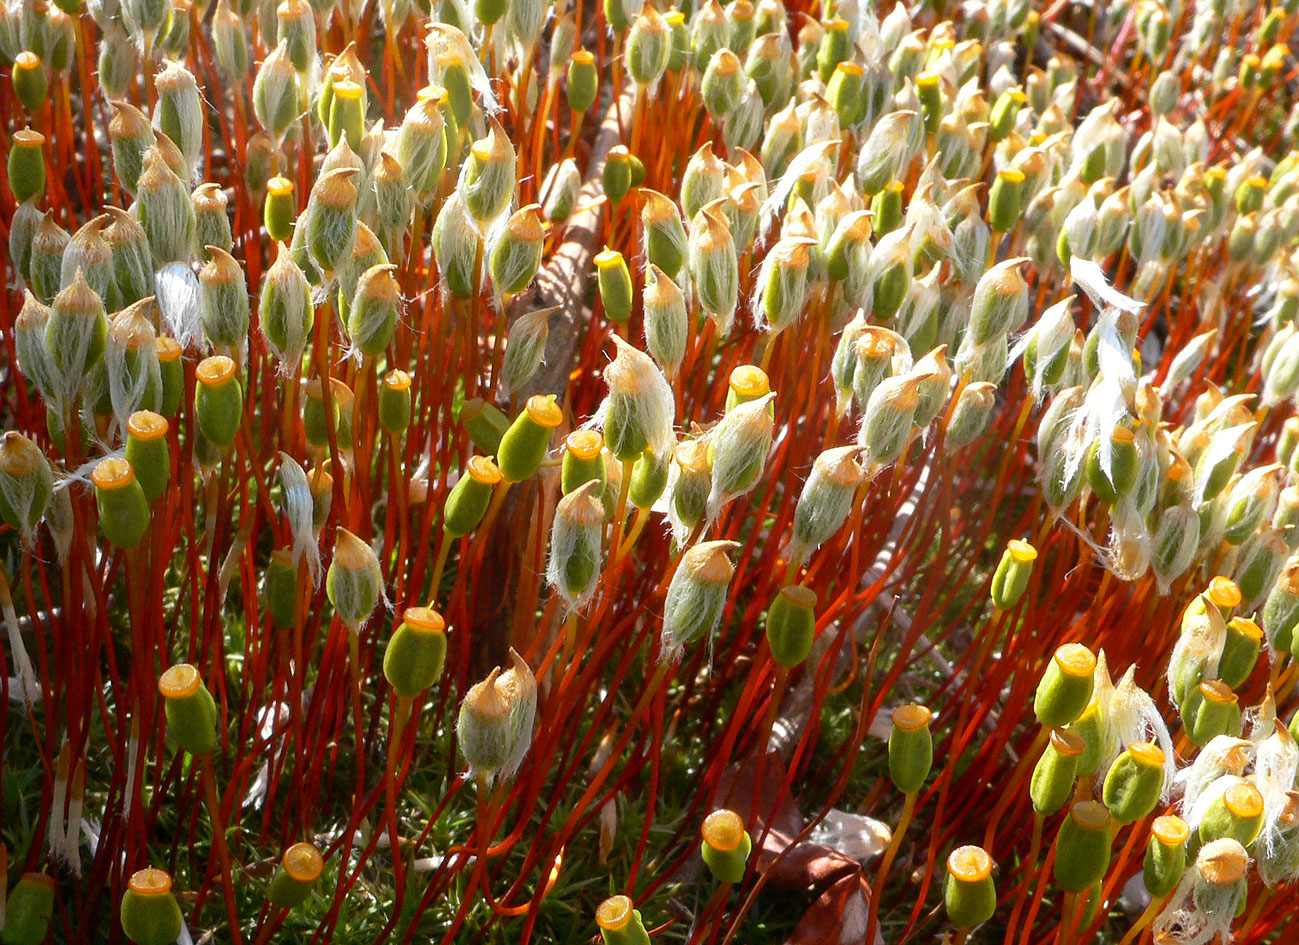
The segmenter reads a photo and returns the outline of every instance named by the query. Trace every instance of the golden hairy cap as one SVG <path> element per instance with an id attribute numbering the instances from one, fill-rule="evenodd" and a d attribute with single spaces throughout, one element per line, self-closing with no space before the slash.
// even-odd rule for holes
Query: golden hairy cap
<path id="1" fill-rule="evenodd" d="M 971 883 L 980 882 L 990 876 L 994 865 L 991 857 L 982 847 L 971 845 L 955 848 L 948 857 L 947 866 L 949 873 L 960 882 Z"/>
<path id="2" fill-rule="evenodd" d="M 604 931 L 617 931 L 623 929 L 631 920 L 633 913 L 633 901 L 625 895 L 616 895 L 607 899 L 598 906 L 596 912 L 597 925 Z"/>
<path id="3" fill-rule="evenodd" d="M 1222 886 L 1233 884 L 1244 877 L 1250 860 L 1243 846 L 1236 840 L 1229 838 L 1223 838 L 1206 844 L 1200 851 L 1196 859 L 1196 866 L 1202 877 L 1213 885 Z"/>
<path id="4" fill-rule="evenodd" d="M 281 861 L 287 874 L 297 882 L 308 883 L 316 881 L 323 872 L 324 860 L 318 849 L 310 843 L 301 842 L 288 847 Z"/>
<path id="5" fill-rule="evenodd" d="M 526 405 L 526 409 L 530 419 L 541 426 L 553 429 L 562 422 L 562 410 L 557 403 L 554 395 L 542 395 L 538 394 L 529 398 Z"/>
<path id="6" fill-rule="evenodd" d="M 892 712 L 892 723 L 895 727 L 904 731 L 913 731 L 928 727 L 933 713 L 927 707 L 914 703 L 909 703 L 898 707 Z"/>
<path id="7" fill-rule="evenodd" d="M 97 463 L 91 475 L 93 484 L 100 489 L 110 490 L 127 487 L 136 479 L 132 464 L 126 459 L 119 457 L 108 457 Z"/>
<path id="8" fill-rule="evenodd" d="M 147 896 L 168 894 L 172 887 L 172 878 L 166 871 L 151 867 L 134 872 L 128 882 L 128 887 L 134 894 Z"/>
<path id="9" fill-rule="evenodd" d="M 20 477 L 29 474 L 40 465 L 43 455 L 39 447 L 27 437 L 15 431 L 8 431 L 0 439 L 0 470 L 12 477 Z"/>
<path id="10" fill-rule="evenodd" d="M 440 633 L 445 631 L 445 621 L 441 614 L 433 608 L 425 606 L 414 606 L 406 609 L 403 613 L 403 621 L 409 628 L 428 633 Z"/>
<path id="11" fill-rule="evenodd" d="M 1060 671 L 1072 677 L 1079 678 L 1092 675 L 1096 665 L 1096 656 L 1083 644 L 1071 643 L 1062 646 L 1056 650 L 1053 659 Z"/>
<path id="12" fill-rule="evenodd" d="M 719 809 L 708 815 L 703 822 L 702 831 L 703 839 L 708 845 L 721 852 L 729 852 L 738 848 L 741 844 L 745 835 L 745 827 L 741 818 L 736 812 L 726 809 Z"/>
<path id="13" fill-rule="evenodd" d="M 590 429 L 579 429 L 569 434 L 565 441 L 566 450 L 578 459 L 587 460 L 595 458 L 603 450 L 604 442 L 602 434 L 598 431 Z"/>
<path id="14" fill-rule="evenodd" d="M 196 667 L 188 663 L 180 663 L 172 666 L 163 672 L 159 679 L 158 686 L 160 694 L 167 699 L 184 698 L 192 695 L 197 692 L 201 684 L 201 677 Z"/>
<path id="15" fill-rule="evenodd" d="M 333 563 L 346 570 L 360 570 L 370 567 L 374 560 L 374 553 L 366 542 L 348 530 L 340 527 L 337 531 Z"/>

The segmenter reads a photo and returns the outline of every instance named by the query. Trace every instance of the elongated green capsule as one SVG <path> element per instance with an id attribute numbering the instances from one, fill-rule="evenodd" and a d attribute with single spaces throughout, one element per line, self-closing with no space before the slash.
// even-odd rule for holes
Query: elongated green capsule
<path id="1" fill-rule="evenodd" d="M 810 654 L 815 634 L 817 595 L 812 589 L 802 585 L 787 585 L 779 591 L 768 609 L 766 616 L 765 634 L 774 661 L 785 670 L 793 669 L 802 663 Z"/>
<path id="2" fill-rule="evenodd" d="M 265 604 L 275 626 L 281 630 L 293 628 L 297 604 L 298 584 L 298 571 L 293 562 L 291 554 L 288 549 L 275 549 L 271 554 L 263 580 Z"/>
<path id="3" fill-rule="evenodd" d="M 574 52 L 570 58 L 567 71 L 566 89 L 569 106 L 576 113 L 585 113 L 593 106 L 599 91 L 599 79 L 593 54 L 584 48 Z"/>
<path id="4" fill-rule="evenodd" d="M 890 776 L 895 787 L 904 794 L 914 794 L 922 787 L 931 769 L 933 760 L 932 736 L 929 728 L 932 714 L 928 708 L 914 703 L 910 703 L 894 709 L 892 716 L 892 727 L 888 742 L 888 756 Z"/>
<path id="5" fill-rule="evenodd" d="M 198 383 L 195 396 L 195 409 L 200 431 L 213 443 L 221 447 L 227 447 L 233 444 L 239 429 L 243 411 L 243 392 L 234 360 L 223 355 L 217 355 L 205 359 L 198 365 L 195 372 Z"/>
<path id="6" fill-rule="evenodd" d="M 184 393 L 184 369 L 182 357 L 183 350 L 178 342 L 169 336 L 162 335 L 157 338 L 157 348 L 162 384 L 162 398 L 159 413 L 169 419 L 177 416 Z"/>
<path id="7" fill-rule="evenodd" d="M 595 256 L 600 296 L 605 315 L 613 324 L 624 324 L 631 318 L 633 303 L 633 287 L 629 269 L 623 255 L 618 251 L 607 248 Z"/>
<path id="8" fill-rule="evenodd" d="M 46 172 L 43 152 L 44 136 L 27 127 L 14 133 L 7 163 L 8 184 L 18 204 L 33 198 L 38 198 L 45 192 Z"/>
<path id="9" fill-rule="evenodd" d="M 384 375 L 379 391 L 378 414 L 380 424 L 388 433 L 396 435 L 404 432 L 409 425 L 412 413 L 411 374 L 399 369 L 392 369 Z"/>
<path id="10" fill-rule="evenodd" d="M 273 905 L 286 909 L 293 909 L 305 902 L 322 873 L 324 866 L 323 856 L 315 846 L 306 842 L 299 842 L 289 847 L 285 852 L 267 889 L 267 898 Z"/>
<path id="11" fill-rule="evenodd" d="M 1233 839 L 1248 848 L 1258 836 L 1263 826 L 1265 799 L 1254 784 L 1242 777 L 1233 783 L 1219 796 L 1212 800 L 1200 821 L 1197 833 L 1200 843 L 1205 844 L 1225 838 Z"/>
<path id="12" fill-rule="evenodd" d="M 1224 684 L 1233 689 L 1239 688 L 1248 680 L 1258 660 L 1264 636 L 1262 630 L 1254 620 L 1240 616 L 1236 616 L 1227 622 L 1227 633 L 1223 651 L 1219 659 L 1218 677 Z"/>
<path id="13" fill-rule="evenodd" d="M 100 524 L 106 538 L 113 544 L 122 548 L 134 548 L 143 537 L 149 526 L 150 516 L 148 501 L 129 461 L 123 458 L 109 457 L 96 464 L 91 477 L 95 488 Z"/>
<path id="14" fill-rule="evenodd" d="M 477 527 L 485 515 L 494 489 L 501 481 L 502 475 L 494 462 L 489 457 L 476 455 L 469 459 L 465 473 L 450 490 L 444 508 L 443 530 L 452 537 L 462 537 Z"/>
<path id="15" fill-rule="evenodd" d="M 501 438 L 497 459 L 503 481 L 514 483 L 530 478 L 540 466 L 549 447 L 552 432 L 562 421 L 563 415 L 554 395 L 535 395 L 530 397 L 525 406 Z"/>
<path id="16" fill-rule="evenodd" d="M 602 172 L 602 187 L 611 205 L 617 205 L 629 192 L 633 185 L 632 156 L 625 146 L 615 145 L 608 153 Z"/>
<path id="17" fill-rule="evenodd" d="M 1030 796 L 1035 812 L 1042 815 L 1054 814 L 1065 806 L 1073 792 L 1079 761 L 1086 749 L 1086 743 L 1081 736 L 1062 728 L 1056 728 L 1051 731 L 1049 740 L 1035 766 L 1030 783 Z"/>
<path id="18" fill-rule="evenodd" d="M 1012 539 L 1008 543 L 994 575 L 991 588 L 991 594 L 994 605 L 1002 610 L 1009 610 L 1018 603 L 1027 587 L 1037 553 L 1036 549 L 1028 542 L 1020 539 Z"/>
<path id="19" fill-rule="evenodd" d="M 170 480 L 171 462 L 167 438 L 169 423 L 165 417 L 152 411 L 140 410 L 130 415 L 127 425 L 128 434 L 125 449 L 125 457 L 135 470 L 145 497 L 151 502 L 164 493 Z"/>
<path id="20" fill-rule="evenodd" d="M 1117 823 L 1123 825 L 1137 821 L 1149 815 L 1158 804 L 1163 786 L 1165 754 L 1156 744 L 1148 742 L 1134 742 L 1121 753 L 1110 768 L 1103 785 L 1103 800 Z"/>
<path id="21" fill-rule="evenodd" d="M 596 923 L 600 930 L 601 936 L 606 945 L 650 945 L 650 939 L 643 923 L 640 911 L 635 909 L 629 896 L 615 895 L 601 903 L 596 912 Z"/>
<path id="22" fill-rule="evenodd" d="M 282 176 L 275 176 L 268 181 L 263 213 L 264 224 L 270 238 L 277 242 L 288 242 L 292 239 L 295 222 L 298 214 L 294 193 L 294 181 Z"/>
<path id="23" fill-rule="evenodd" d="M 988 222 L 993 231 L 997 233 L 1008 233 L 1021 218 L 1021 213 L 1025 176 L 1023 172 L 1014 168 L 1004 168 L 997 173 L 989 193 Z"/>
<path id="24" fill-rule="evenodd" d="M 1299 625 L 1299 561 L 1290 560 L 1282 569 L 1263 607 L 1261 618 L 1264 631 L 1267 637 L 1269 647 L 1280 653 L 1292 651 L 1295 627 Z"/>
<path id="25" fill-rule="evenodd" d="M 489 455 L 497 453 L 503 436 L 510 426 L 510 420 L 499 408 L 478 398 L 474 398 L 465 402 L 461 410 L 459 418 L 474 445 L 482 452 Z"/>
<path id="26" fill-rule="evenodd" d="M 189 663 L 179 663 L 168 668 L 159 678 L 158 687 L 163 698 L 168 734 L 179 748 L 193 755 L 207 755 L 214 751 L 218 744 L 219 715 L 215 702 L 196 668 Z"/>
<path id="27" fill-rule="evenodd" d="M 701 855 L 715 881 L 733 884 L 742 881 L 752 847 L 752 841 L 739 814 L 727 809 L 720 809 L 711 813 L 705 818 L 702 829 Z"/>
<path id="28" fill-rule="evenodd" d="M 1155 901 L 1173 892 L 1181 878 L 1186 864 L 1187 842 L 1190 836 L 1190 828 L 1183 819 L 1175 815 L 1164 815 L 1155 819 L 1151 826 L 1150 835 L 1143 864 L 1143 880 L 1147 891 Z"/>
<path id="29" fill-rule="evenodd" d="M 703 542 L 685 551 L 669 585 L 664 604 L 661 636 L 663 659 L 670 660 L 678 656 L 684 646 L 709 635 L 717 628 L 725 607 L 729 582 L 735 571 L 729 555 L 739 545 L 732 541 L 720 540 Z"/>
<path id="30" fill-rule="evenodd" d="M 172 877 L 163 870 L 150 867 L 133 873 L 120 905 L 120 918 L 123 931 L 130 940 L 138 945 L 170 945 L 181 935 L 182 915 L 172 890 Z"/>
<path id="31" fill-rule="evenodd" d="M 1056 840 L 1056 852 L 1053 873 L 1054 883 L 1066 892 L 1081 893 L 1104 876 L 1109 864 L 1111 855 L 1111 815 L 1104 805 L 1095 801 L 1084 800 L 1074 803 L 1068 815 L 1061 824 Z"/>
<path id="32" fill-rule="evenodd" d="M 1181 706 L 1181 717 L 1188 739 L 1201 748 L 1218 735 L 1239 735 L 1241 728 L 1241 713 L 1237 695 L 1219 679 L 1202 680 L 1198 685 L 1191 688 Z"/>
<path id="33" fill-rule="evenodd" d="M 53 878 L 42 872 L 29 872 L 23 874 L 8 895 L 5 922 L 0 933 L 0 939 L 7 945 L 41 945 L 47 938 L 55 900 L 55 883 Z"/>
<path id="34" fill-rule="evenodd" d="M 447 646 L 444 618 L 430 607 L 412 607 L 405 610 L 401 621 L 394 630 L 384 655 L 383 669 L 385 677 L 399 697 L 413 699 L 430 686 L 440 677 L 444 666 Z"/>
<path id="35" fill-rule="evenodd" d="M 1040 724 L 1052 728 L 1064 727 L 1079 718 L 1091 699 L 1096 658 L 1088 648 L 1080 643 L 1063 644 L 1056 650 L 1037 688 L 1034 703 L 1034 712 Z"/>
<path id="36" fill-rule="evenodd" d="M 44 105 L 48 90 L 48 79 L 45 65 L 40 56 L 30 50 L 25 50 L 15 57 L 11 75 L 13 89 L 15 96 L 29 113 L 38 113 Z"/>
<path id="37" fill-rule="evenodd" d="M 636 509 L 647 511 L 652 508 L 665 491 L 668 481 L 672 453 L 665 455 L 656 454 L 652 447 L 647 447 L 644 451 L 632 470 L 628 499 Z"/>
<path id="38" fill-rule="evenodd" d="M 659 192 L 643 187 L 640 193 L 645 197 L 640 216 L 644 227 L 646 255 L 648 262 L 658 267 L 663 274 L 674 280 L 679 276 L 686 262 L 687 236 L 680 212 L 675 203 Z"/>
<path id="39" fill-rule="evenodd" d="M 944 905 L 949 921 L 959 929 L 971 929 L 989 920 L 996 910 L 997 898 L 992 874 L 994 862 L 982 847 L 968 845 L 954 849 L 947 859 L 944 886 Z"/>
<path id="40" fill-rule="evenodd" d="M 566 496 L 591 480 L 598 480 L 602 491 L 607 480 L 606 462 L 603 451 L 604 441 L 599 431 L 588 429 L 579 429 L 569 434 L 565 441 L 565 451 L 561 463 L 561 490 Z"/>

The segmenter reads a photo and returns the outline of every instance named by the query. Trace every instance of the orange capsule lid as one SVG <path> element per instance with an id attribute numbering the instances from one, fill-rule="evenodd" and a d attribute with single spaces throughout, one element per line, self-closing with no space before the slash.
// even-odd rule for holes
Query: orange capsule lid
<path id="1" fill-rule="evenodd" d="M 172 887 L 172 878 L 165 870 L 149 867 L 133 873 L 128 882 L 128 888 L 133 892 L 140 895 L 160 895 L 169 893 Z"/>
<path id="2" fill-rule="evenodd" d="M 163 672 L 159 679 L 158 686 L 161 694 L 165 699 L 184 698 L 197 692 L 201 684 L 201 678 L 199 672 L 192 664 L 180 663 L 172 666 Z"/>
<path id="3" fill-rule="evenodd" d="M 722 852 L 729 852 L 738 848 L 741 844 L 745 835 L 745 828 L 742 820 L 738 814 L 728 809 L 718 809 L 705 818 L 702 828 L 703 839 L 712 847 Z"/>
<path id="4" fill-rule="evenodd" d="M 947 867 L 950 874 L 960 882 L 971 883 L 980 882 L 990 876 L 994 865 L 992 858 L 981 846 L 967 845 L 953 849 L 947 860 Z"/>

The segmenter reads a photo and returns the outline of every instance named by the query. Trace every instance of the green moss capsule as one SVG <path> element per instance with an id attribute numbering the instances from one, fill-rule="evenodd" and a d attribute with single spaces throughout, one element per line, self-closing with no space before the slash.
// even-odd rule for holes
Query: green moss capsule
<path id="1" fill-rule="evenodd" d="M 47 938 L 55 900 L 55 883 L 53 878 L 42 872 L 23 873 L 8 895 L 4 926 L 0 932 L 0 940 L 7 945 L 41 945 Z"/>
<path id="2" fill-rule="evenodd" d="M 443 530 L 452 537 L 461 537 L 476 528 L 485 515 L 494 489 L 501 481 L 501 473 L 491 459 L 485 456 L 473 456 L 468 462 L 465 472 L 449 492 L 444 508 Z"/>
<path id="3" fill-rule="evenodd" d="M 598 431 L 589 429 L 579 429 L 569 434 L 565 441 L 565 449 L 561 464 L 561 490 L 564 495 L 571 493 L 593 479 L 599 482 L 602 491 L 607 481 L 606 463 L 603 451 L 604 442 L 602 434 Z"/>
<path id="4" fill-rule="evenodd" d="M 566 89 L 568 102 L 571 109 L 579 114 L 588 111 L 595 102 L 599 89 L 599 81 L 593 54 L 584 48 L 574 52 L 570 58 L 567 71 Z"/>
<path id="5" fill-rule="evenodd" d="M 147 868 L 133 874 L 121 901 L 120 916 L 123 932 L 135 945 L 170 945 L 180 936 L 182 925 L 182 914 L 172 890 L 172 879 L 164 870 Z"/>
<path id="6" fill-rule="evenodd" d="M 1252 673 L 1259 657 L 1264 636 L 1261 628 L 1251 619 L 1235 615 L 1227 624 L 1227 635 L 1223 651 L 1219 659 L 1218 676 L 1223 683 L 1234 690 L 1246 682 Z"/>
<path id="7" fill-rule="evenodd" d="M 606 249 L 595 256 L 600 296 L 606 318 L 614 324 L 625 324 L 631 318 L 633 303 L 633 290 L 630 272 L 625 259 L 619 251 Z"/>
<path id="8" fill-rule="evenodd" d="M 430 686 L 440 677 L 444 666 L 447 647 L 444 618 L 430 607 L 412 607 L 405 610 L 401 621 L 394 630 L 384 655 L 383 668 L 385 678 L 400 698 L 413 699 Z"/>
<path id="9" fill-rule="evenodd" d="M 716 881 L 733 884 L 740 882 L 743 878 L 752 846 L 752 841 L 739 815 L 732 810 L 720 809 L 708 815 L 703 822 L 701 851 L 705 864 Z"/>
<path id="10" fill-rule="evenodd" d="M 659 456 L 651 447 L 647 447 L 633 468 L 629 488 L 629 500 L 636 509 L 646 511 L 650 510 L 662 495 L 666 488 L 670 469 L 671 454 Z"/>
<path id="11" fill-rule="evenodd" d="M 29 128 L 14 133 L 7 163 L 8 184 L 18 204 L 33 198 L 38 198 L 45 192 L 46 172 L 43 150 L 44 136 Z"/>
<path id="12" fill-rule="evenodd" d="M 33 441 L 16 431 L 8 431 L 0 439 L 0 519 L 29 538 L 50 505 L 53 487 L 53 470 L 46 456 Z"/>
<path id="13" fill-rule="evenodd" d="M 266 608 L 271 616 L 273 624 L 281 630 L 291 629 L 294 624 L 297 605 L 298 587 L 298 570 L 293 562 L 291 553 L 286 549 L 276 549 L 271 554 L 263 579 L 263 590 Z"/>
<path id="14" fill-rule="evenodd" d="M 1053 877 L 1056 885 L 1068 893 L 1081 893 L 1104 876 L 1110 862 L 1112 837 L 1111 832 L 1111 815 L 1104 805 L 1094 801 L 1084 800 L 1074 803 L 1068 815 L 1061 824 L 1057 835 Z"/>
<path id="15" fill-rule="evenodd" d="M 269 237 L 276 242 L 289 242 L 293 236 L 294 227 L 298 212 L 294 192 L 294 184 L 290 179 L 280 176 L 274 176 L 267 183 L 267 190 L 264 202 L 263 219 Z"/>
<path id="16" fill-rule="evenodd" d="M 1196 686 L 1190 688 L 1181 706 L 1181 717 L 1188 739 L 1201 748 L 1218 735 L 1239 735 L 1241 728 L 1241 712 L 1236 694 L 1219 679 L 1203 680 Z"/>
<path id="17" fill-rule="evenodd" d="M 48 91 L 48 79 L 45 65 L 40 56 L 29 50 L 24 50 L 15 58 L 11 74 L 12 85 L 15 96 L 29 113 L 39 112 L 44 106 Z"/>
<path id="18" fill-rule="evenodd" d="M 497 453 L 503 436 L 510 426 L 509 418 L 497 407 L 479 398 L 467 400 L 461 409 L 459 419 L 473 443 L 481 452 L 491 455 Z"/>
<path id="19" fill-rule="evenodd" d="M 1186 863 L 1187 841 L 1190 836 L 1190 828 L 1182 818 L 1174 815 L 1164 815 L 1155 819 L 1151 826 L 1150 835 L 1143 863 L 1143 880 L 1147 891 L 1153 900 L 1163 899 L 1174 891 L 1184 872 Z"/>
<path id="20" fill-rule="evenodd" d="M 267 898 L 273 905 L 286 909 L 293 909 L 305 902 L 323 872 L 324 860 L 318 849 L 310 843 L 300 842 L 289 847 L 284 854 L 267 889 Z"/>
<path id="21" fill-rule="evenodd" d="M 1289 652 L 1293 649 L 1294 632 L 1299 623 L 1299 561 L 1291 561 L 1284 566 L 1265 602 L 1261 615 L 1262 625 L 1270 647 L 1279 653 Z"/>
<path id="22" fill-rule="evenodd" d="M 158 687 L 163 698 L 168 735 L 180 749 L 199 756 L 211 754 L 218 745 L 219 716 L 215 702 L 196 668 L 187 662 L 170 666 L 159 678 Z"/>
<path id="23" fill-rule="evenodd" d="M 562 422 L 563 414 L 553 395 L 533 395 L 501 438 L 497 459 L 497 463 L 504 481 L 514 483 L 530 478 L 540 466 L 548 449 L 553 431 Z"/>
<path id="24" fill-rule="evenodd" d="M 412 414 L 411 374 L 396 368 L 385 373 L 380 386 L 378 404 L 378 414 L 380 425 L 389 433 L 395 435 L 403 433 L 409 425 Z"/>
<path id="25" fill-rule="evenodd" d="M 959 929 L 971 929 L 989 920 L 995 912 L 997 903 L 996 891 L 992 874 L 994 863 L 988 853 L 981 847 L 969 845 L 956 848 L 947 858 L 944 886 L 944 905 L 949 921 Z"/>
<path id="26" fill-rule="evenodd" d="M 765 635 L 774 660 L 780 667 L 789 670 L 801 665 L 811 652 L 815 634 L 817 595 L 812 589 L 801 585 L 787 585 L 778 592 L 768 609 L 766 616 Z"/>
<path id="27" fill-rule="evenodd" d="M 1025 178 L 1024 172 L 1014 168 L 1004 168 L 997 173 L 989 193 L 988 212 L 988 223 L 995 233 L 1005 233 L 1010 231 L 1020 219 Z"/>
<path id="28" fill-rule="evenodd" d="M 1063 727 L 1077 720 L 1090 701 L 1093 689 L 1093 674 L 1096 664 L 1096 657 L 1085 645 L 1073 643 L 1063 645 L 1056 650 L 1037 688 L 1034 703 L 1034 712 L 1040 724 L 1052 728 Z"/>
<path id="29" fill-rule="evenodd" d="M 650 945 L 650 939 L 639 910 L 634 909 L 632 900 L 626 895 L 616 895 L 603 901 L 596 911 L 596 922 L 605 945 Z"/>
<path id="30" fill-rule="evenodd" d="M 165 492 L 170 478 L 171 462 L 167 436 L 169 424 L 165 417 L 152 411 L 140 410 L 130 415 L 127 425 L 127 442 L 125 448 L 125 458 L 131 463 L 146 498 L 151 502 Z"/>
<path id="31" fill-rule="evenodd" d="M 242 385 L 237 375 L 237 364 L 229 357 L 218 355 L 203 360 L 196 368 L 197 386 L 195 396 L 195 408 L 199 429 L 211 442 L 223 448 L 232 445 L 238 433 L 243 411 L 243 394 Z"/>
<path id="32" fill-rule="evenodd" d="M 1233 839 L 1248 848 L 1261 833 L 1264 817 L 1264 800 L 1260 791 L 1249 781 L 1242 778 L 1236 781 L 1210 803 L 1199 824 L 1197 834 L 1201 845 L 1225 838 Z"/>
<path id="33" fill-rule="evenodd" d="M 169 336 L 159 336 L 157 340 L 157 348 L 162 384 L 162 395 L 161 404 L 158 412 L 166 418 L 174 418 L 178 413 L 184 393 L 184 369 L 182 357 L 183 351 L 179 343 Z"/>
<path id="34" fill-rule="evenodd" d="M 108 540 L 116 546 L 129 549 L 139 544 L 149 526 L 150 516 L 148 501 L 129 461 L 123 458 L 109 457 L 99 462 L 91 473 L 95 489 L 101 529 Z"/>
<path id="35" fill-rule="evenodd" d="M 1163 787 L 1165 754 L 1157 745 L 1149 742 L 1135 742 L 1120 753 L 1108 772 L 1103 785 L 1103 800 L 1117 823 L 1123 825 L 1137 821 L 1149 815 L 1158 804 Z"/>
<path id="36" fill-rule="evenodd" d="M 1008 610 L 1016 606 L 1027 588 L 1037 554 L 1036 550 L 1029 542 L 1018 539 L 1013 539 L 1008 542 L 994 575 L 991 587 L 991 595 L 994 605 L 1001 610 Z"/>
<path id="37" fill-rule="evenodd" d="M 896 180 L 888 183 L 872 196 L 871 207 L 873 214 L 873 228 L 875 233 L 881 236 L 888 234 L 897 228 L 902 221 L 904 184 Z"/>
<path id="38" fill-rule="evenodd" d="M 1035 766 L 1030 783 L 1030 797 L 1035 812 L 1042 815 L 1051 815 L 1062 809 L 1069 800 L 1073 792 L 1079 763 L 1087 747 L 1082 737 L 1065 729 L 1057 728 L 1051 731 L 1049 740 Z"/>
<path id="39" fill-rule="evenodd" d="M 892 726 L 888 742 L 888 758 L 890 777 L 896 789 L 905 794 L 913 794 L 922 787 L 931 770 L 933 759 L 932 737 L 930 730 L 931 712 L 927 707 L 911 703 L 897 707 L 892 713 Z"/>

